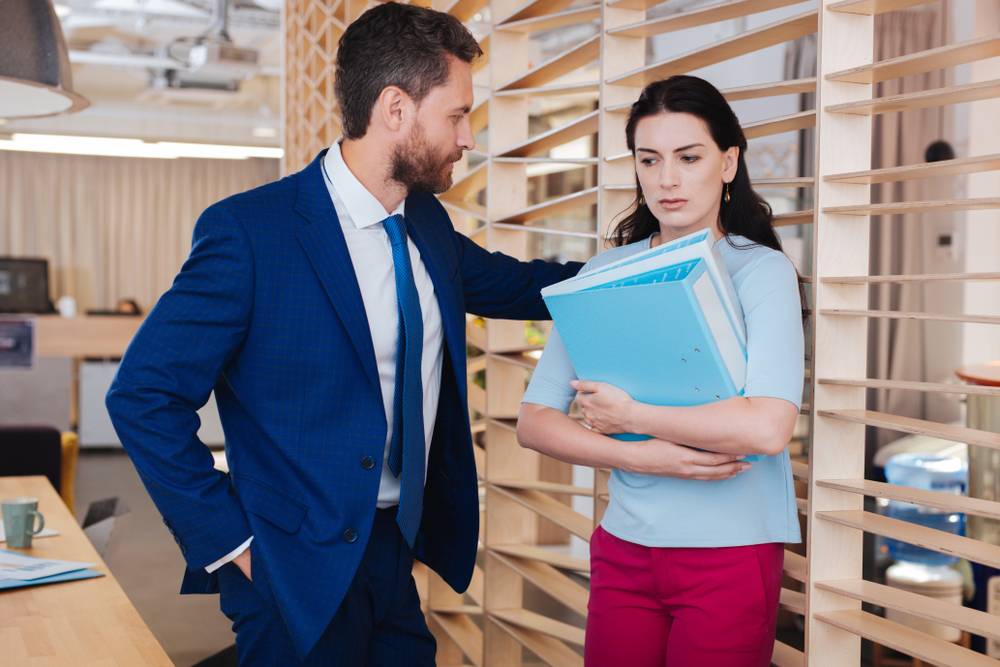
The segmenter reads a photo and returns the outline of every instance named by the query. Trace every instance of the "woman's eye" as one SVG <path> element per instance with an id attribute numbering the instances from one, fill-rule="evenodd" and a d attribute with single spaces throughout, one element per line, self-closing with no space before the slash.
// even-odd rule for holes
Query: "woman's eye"
<path id="1" fill-rule="evenodd" d="M 644 158 L 640 160 L 640 163 L 645 166 L 650 166 L 655 163 L 655 158 Z"/>
<path id="2" fill-rule="evenodd" d="M 693 163 L 699 160 L 701 157 L 694 155 L 685 155 L 681 158 L 684 163 Z"/>

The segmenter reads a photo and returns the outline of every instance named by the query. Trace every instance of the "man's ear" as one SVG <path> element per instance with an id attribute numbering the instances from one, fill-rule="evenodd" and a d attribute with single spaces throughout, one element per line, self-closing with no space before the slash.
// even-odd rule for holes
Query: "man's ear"
<path id="1" fill-rule="evenodd" d="M 408 123 L 414 110 L 414 106 L 412 100 L 408 94 L 397 86 L 387 86 L 380 93 L 373 108 L 372 122 L 376 122 L 392 133 L 397 132 Z"/>

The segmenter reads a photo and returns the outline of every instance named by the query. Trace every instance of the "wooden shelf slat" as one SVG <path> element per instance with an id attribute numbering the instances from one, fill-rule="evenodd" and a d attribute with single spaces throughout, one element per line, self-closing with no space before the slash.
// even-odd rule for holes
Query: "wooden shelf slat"
<path id="1" fill-rule="evenodd" d="M 798 3 L 802 0 L 731 0 L 708 6 L 633 23 L 607 31 L 610 35 L 647 38 L 664 33 L 686 29 L 746 16 Z M 613 7 L 640 9 L 652 7 L 663 0 L 623 0 L 609 3 Z"/>
<path id="2" fill-rule="evenodd" d="M 584 630 L 525 609 L 499 609 L 490 611 L 491 616 L 512 625 L 547 635 L 568 643 L 582 647 L 584 643 Z"/>
<path id="3" fill-rule="evenodd" d="M 817 485 L 826 488 L 873 497 L 882 498 L 918 504 L 942 510 L 976 515 L 1000 520 L 1000 502 L 910 487 L 902 486 L 863 479 L 842 479 L 838 480 L 817 480 Z"/>
<path id="4" fill-rule="evenodd" d="M 751 179 L 752 186 L 756 188 L 806 188 L 815 186 L 815 179 L 812 177 L 786 177 L 784 178 L 771 178 Z"/>
<path id="5" fill-rule="evenodd" d="M 818 12 L 811 11 L 752 30 L 737 35 L 683 55 L 640 68 L 608 80 L 609 84 L 619 85 L 640 86 L 677 74 L 683 74 L 805 36 L 816 32 L 818 25 Z"/>
<path id="6" fill-rule="evenodd" d="M 807 110 L 771 119 L 749 123 L 743 126 L 744 134 L 747 140 L 815 127 L 816 121 L 816 110 Z"/>
<path id="7" fill-rule="evenodd" d="M 788 177 L 786 178 L 772 178 L 752 179 L 752 184 L 754 188 L 802 188 L 813 187 L 816 181 L 811 177 Z M 628 191 L 637 188 L 633 182 L 629 184 L 606 184 L 601 187 L 605 190 Z"/>
<path id="8" fill-rule="evenodd" d="M 1000 387 L 959 383 L 945 383 L 874 379 L 870 378 L 860 379 L 830 378 L 819 378 L 817 383 L 828 385 L 851 386 L 875 389 L 918 391 L 936 393 L 993 396 L 1000 397 Z"/>
<path id="9" fill-rule="evenodd" d="M 474 60 L 471 65 L 471 71 L 473 75 L 475 75 L 486 67 L 489 63 L 491 49 L 490 48 L 491 39 L 489 34 L 488 34 L 480 40 L 479 45 L 483 55 Z"/>
<path id="10" fill-rule="evenodd" d="M 1000 324 L 1000 316 L 955 314 L 957 315 L 929 313 L 874 310 L 825 309 L 820 311 L 822 315 L 847 316 L 890 319 L 906 319 L 926 321 L 932 321 L 987 324 Z"/>
<path id="11" fill-rule="evenodd" d="M 820 410 L 818 416 L 846 421 L 913 434 L 923 435 L 1000 450 L 1000 434 L 965 427 L 906 417 L 868 410 Z"/>
<path id="12" fill-rule="evenodd" d="M 487 162 L 483 161 L 464 174 L 461 178 L 454 182 L 451 188 L 440 196 L 439 199 L 449 199 L 460 203 L 471 195 L 483 190 L 487 185 Z"/>
<path id="13" fill-rule="evenodd" d="M 445 11 L 456 18 L 463 23 L 470 21 L 474 16 L 478 12 L 488 4 L 488 0 L 455 0 L 451 4 Z"/>
<path id="14" fill-rule="evenodd" d="M 522 352 L 507 352 L 503 353 L 488 353 L 488 358 L 493 360 L 518 366 L 526 370 L 534 370 L 538 362 L 538 357 Z"/>
<path id="15" fill-rule="evenodd" d="M 591 519 L 578 513 L 569 506 L 539 491 L 523 489 L 514 489 L 499 487 L 492 487 L 495 491 L 518 503 L 542 517 L 571 532 L 585 541 L 589 541 L 593 528 L 593 524 Z"/>
<path id="16" fill-rule="evenodd" d="M 804 616 L 806 608 L 806 599 L 804 593 L 788 589 L 782 588 L 780 592 L 779 605 L 796 614 Z"/>
<path id="17" fill-rule="evenodd" d="M 519 643 L 544 661 L 552 667 L 583 667 L 583 660 L 581 656 L 565 644 L 557 639 L 547 635 L 503 622 L 497 618 L 491 618 L 490 621 L 505 631 Z"/>
<path id="18" fill-rule="evenodd" d="M 860 610 L 840 610 L 814 614 L 815 618 L 823 622 L 874 642 L 936 665 L 952 665 L 966 667 L 996 667 L 996 661 L 991 658 L 909 627 Z"/>
<path id="19" fill-rule="evenodd" d="M 802 583 L 807 583 L 808 577 L 808 563 L 805 557 L 792 551 L 786 550 L 784 554 L 784 573 L 793 579 Z"/>
<path id="20" fill-rule="evenodd" d="M 586 616 L 589 593 L 585 587 L 569 578 L 567 575 L 548 564 L 532 559 L 523 559 L 502 555 L 495 552 L 494 557 L 519 574 L 538 588 L 581 616 Z"/>
<path id="21" fill-rule="evenodd" d="M 976 82 L 889 96 L 854 102 L 832 105 L 825 108 L 828 113 L 841 113 L 857 115 L 873 115 L 984 100 L 1000 96 L 1000 78 L 988 81 Z"/>
<path id="22" fill-rule="evenodd" d="M 861 510 L 816 511 L 815 516 L 820 519 L 881 536 L 899 540 L 948 555 L 966 559 L 995 567 L 1000 567 L 1000 546 L 995 545 L 916 524 Z"/>
<path id="23" fill-rule="evenodd" d="M 478 605 L 449 605 L 435 606 L 433 605 L 428 609 L 432 612 L 439 614 L 463 614 L 473 616 L 481 615 L 483 611 L 482 607 Z"/>
<path id="24" fill-rule="evenodd" d="M 481 350 L 487 350 L 487 332 L 485 327 L 477 326 L 473 318 L 468 318 L 466 324 L 466 339 L 468 343 Z"/>
<path id="25" fill-rule="evenodd" d="M 505 22 L 496 26 L 496 30 L 524 33 L 530 33 L 558 28 L 570 25 L 578 25 L 600 19 L 601 13 L 601 7 L 600 3 L 572 8 L 521 20 Z"/>
<path id="26" fill-rule="evenodd" d="M 547 96 L 592 94 L 596 96 L 599 91 L 599 82 L 590 80 L 577 82 L 561 82 L 535 87 L 496 91 L 494 97 L 538 97 Z"/>
<path id="27" fill-rule="evenodd" d="M 1000 209 L 1000 197 L 986 197 L 983 198 L 896 202 L 856 205 L 825 207 L 822 211 L 827 214 L 835 214 L 867 216 L 931 213 L 942 211 L 979 210 Z"/>
<path id="28" fill-rule="evenodd" d="M 804 481 L 809 481 L 809 466 L 806 462 L 793 460 L 791 463 L 791 469 L 794 478 Z"/>
<path id="29" fill-rule="evenodd" d="M 498 87 L 498 90 L 505 91 L 543 86 L 597 59 L 600 47 L 600 35 L 596 35 L 556 55 L 525 73 Z"/>
<path id="30" fill-rule="evenodd" d="M 485 129 L 488 123 L 488 113 L 489 105 L 485 100 L 474 107 L 470 113 L 469 119 L 471 130 L 474 135 Z"/>
<path id="31" fill-rule="evenodd" d="M 811 224 L 814 219 L 814 211 L 810 209 L 808 210 L 796 211 L 778 214 L 774 215 L 772 221 L 775 227 L 802 224 Z"/>
<path id="32" fill-rule="evenodd" d="M 777 640 L 776 639 L 773 652 L 771 659 L 771 663 L 777 667 L 805 667 L 805 656 L 803 652 Z"/>
<path id="33" fill-rule="evenodd" d="M 489 483 L 501 487 L 515 489 L 525 489 L 557 494 L 589 497 L 593 497 L 593 487 L 588 487 L 576 486 L 569 484 L 565 484 L 540 480 L 518 479 L 490 479 Z"/>
<path id="34" fill-rule="evenodd" d="M 867 15 L 874 15 L 903 9 L 923 4 L 927 4 L 935 0 L 843 0 L 826 7 L 831 11 Z"/>
<path id="35" fill-rule="evenodd" d="M 471 202 L 465 201 L 458 203 L 442 198 L 438 200 L 448 209 L 456 214 L 470 217 L 485 223 L 488 221 L 485 208 Z"/>
<path id="36" fill-rule="evenodd" d="M 721 91 L 726 99 L 731 102 L 744 100 L 764 98 L 795 94 L 816 93 L 817 84 L 814 76 L 806 78 L 793 79 L 763 84 L 759 84 L 727 89 Z"/>
<path id="37" fill-rule="evenodd" d="M 496 220 L 496 222 L 515 223 L 524 223 L 559 214 L 569 211 L 596 204 L 598 188 L 595 187 L 561 196 L 526 208 Z"/>
<path id="38" fill-rule="evenodd" d="M 841 276 L 821 277 L 820 282 L 830 284 L 873 284 L 899 282 L 963 281 L 989 281 L 1000 280 L 1000 273 L 992 272 L 979 272 L 974 273 L 928 274 L 904 274 L 857 276 Z"/>
<path id="39" fill-rule="evenodd" d="M 537 155 L 544 153 L 558 146 L 563 145 L 578 138 L 594 134 L 598 131 L 598 122 L 599 112 L 595 110 L 562 126 L 547 131 L 533 137 L 519 144 L 503 150 L 495 155 L 502 157 L 525 157 Z"/>
<path id="40" fill-rule="evenodd" d="M 828 74 L 825 78 L 829 80 L 854 83 L 869 84 L 891 79 L 943 69 L 1000 55 L 1000 37 L 994 34 L 976 38 L 962 43 L 947 45 L 885 60 L 869 65 L 842 70 Z"/>
<path id="41" fill-rule="evenodd" d="M 496 17 L 496 28 L 500 28 L 503 24 L 521 21 L 532 18 L 535 18 L 557 13 L 565 9 L 572 4 L 572 0 L 527 0 L 523 4 L 516 8 L 509 14 L 505 16 Z"/>
<path id="42" fill-rule="evenodd" d="M 996 170 L 1000 170 L 1000 154 L 995 154 L 967 157 L 928 163 L 922 163 L 847 173 L 828 175 L 823 179 L 828 182 L 867 184 L 873 184 L 945 176 L 952 176 Z"/>
<path id="43" fill-rule="evenodd" d="M 816 78 L 803 78 L 798 79 L 750 85 L 720 90 L 724 97 L 731 102 L 736 101 L 815 92 Z M 605 109 L 608 113 L 627 114 L 631 111 L 632 103 L 625 103 L 606 106 Z"/>
<path id="44" fill-rule="evenodd" d="M 580 558 L 542 547 L 529 545 L 508 544 L 510 545 L 495 545 L 490 547 L 490 550 L 524 559 L 534 559 L 561 569 L 569 570 L 586 573 L 590 572 L 590 564 L 588 559 Z"/>
<path id="45" fill-rule="evenodd" d="M 484 603 L 485 577 L 483 570 L 478 565 L 474 567 L 472 579 L 468 589 L 465 594 L 481 607 Z"/>
<path id="46" fill-rule="evenodd" d="M 483 634 L 479 627 L 466 615 L 443 614 L 435 613 L 432 609 L 431 614 L 433 618 L 472 663 L 478 667 L 483 666 Z"/>
<path id="47" fill-rule="evenodd" d="M 599 161 L 597 157 L 579 158 L 530 157 L 495 157 L 493 163 L 528 164 L 566 164 L 583 167 L 588 166 L 596 166 Z"/>
<path id="48" fill-rule="evenodd" d="M 580 232 L 569 230 L 565 230 L 542 226 L 528 226 L 512 223 L 502 223 L 499 222 L 491 224 L 493 229 L 500 229 L 545 235 L 578 238 L 584 238 L 597 240 L 599 235 L 595 232 Z"/>
<path id="49" fill-rule="evenodd" d="M 834 581 L 817 582 L 815 587 L 879 606 L 898 610 L 949 626 L 965 630 L 971 633 L 1000 640 L 1000 617 L 980 611 L 908 591 L 864 580 L 840 580 Z"/>

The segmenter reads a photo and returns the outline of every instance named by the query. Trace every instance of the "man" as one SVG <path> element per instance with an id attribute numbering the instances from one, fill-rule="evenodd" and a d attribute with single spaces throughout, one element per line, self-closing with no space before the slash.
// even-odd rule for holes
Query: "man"
<path id="1" fill-rule="evenodd" d="M 299 173 L 212 205 L 197 221 L 190 257 L 131 343 L 106 402 L 118 434 L 188 562 L 182 592 L 219 592 L 222 611 L 232 620 L 241 664 L 432 665 L 436 647 L 423 619 L 410 570 L 415 557 L 428 564 L 459 592 L 468 587 L 476 556 L 479 515 L 476 475 L 466 406 L 465 311 L 493 318 L 547 319 L 539 289 L 577 273 L 580 264 L 521 263 L 502 254 L 490 254 L 454 230 L 435 196 L 450 186 L 452 164 L 474 145 L 468 117 L 472 102 L 471 63 L 481 52 L 473 37 L 450 15 L 410 6 L 385 3 L 365 13 L 344 33 L 338 53 L 336 89 L 345 137 Z M 214 388 L 226 437 L 230 476 L 213 471 L 211 454 L 197 438 L 199 409 Z"/>

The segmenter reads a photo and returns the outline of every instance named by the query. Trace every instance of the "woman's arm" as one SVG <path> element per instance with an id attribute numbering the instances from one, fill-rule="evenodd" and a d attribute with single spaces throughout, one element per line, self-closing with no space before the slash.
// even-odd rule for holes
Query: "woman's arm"
<path id="1" fill-rule="evenodd" d="M 659 439 L 636 442 L 622 442 L 585 428 L 561 411 L 538 404 L 522 403 L 518 419 L 517 436 L 521 445 L 566 462 L 594 467 L 609 467 L 630 472 L 704 480 L 717 480 L 730 478 L 750 467 L 748 463 L 739 461 L 737 456 L 699 451 Z"/>
<path id="2" fill-rule="evenodd" d="M 747 369 L 744 395 L 692 407 L 661 407 L 633 401 L 626 392 L 606 384 L 587 382 L 576 382 L 577 400 L 589 424 L 601 433 L 639 433 L 716 452 L 774 455 L 782 451 L 792 435 L 803 390 L 804 344 L 797 274 L 791 262 L 781 253 L 769 252 L 744 269 L 745 278 L 736 285 L 744 312 L 747 335 Z"/>
<path id="3" fill-rule="evenodd" d="M 775 455 L 781 452 L 790 440 L 798 413 L 797 407 L 785 399 L 765 397 L 735 397 L 698 406 L 684 407 L 664 407 L 641 403 L 630 398 L 626 392 L 607 384 L 581 381 L 573 384 L 578 391 L 577 401 L 588 424 L 599 433 L 638 433 L 715 452 L 746 455 L 751 454 Z"/>

